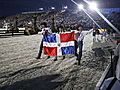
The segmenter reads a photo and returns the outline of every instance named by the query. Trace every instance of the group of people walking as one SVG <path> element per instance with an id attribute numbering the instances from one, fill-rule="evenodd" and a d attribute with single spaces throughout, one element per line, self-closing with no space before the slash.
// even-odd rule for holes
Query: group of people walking
<path id="1" fill-rule="evenodd" d="M 75 47 L 75 52 L 76 60 L 78 61 L 78 65 L 80 65 L 80 62 L 82 57 L 82 53 L 83 45 L 84 37 L 88 34 L 93 32 L 94 34 L 93 30 L 95 29 L 88 30 L 90 31 L 83 32 L 83 26 L 80 24 L 79 23 L 76 27 L 75 36 L 74 34 L 75 38 L 75 42 L 74 40 L 75 44 L 74 43 Z M 41 23 L 42 30 L 42 34 L 43 36 L 46 35 L 53 33 L 52 32 L 50 28 L 48 27 L 46 22 L 42 22 L 44 23 Z M 40 45 L 40 47 L 39 52 L 37 58 L 38 59 L 42 58 L 41 57 L 43 46 L 43 38 Z M 61 33 L 65 32 L 62 26 L 59 26 L 58 28 L 58 32 Z M 55 62 L 57 59 L 57 55 L 54 60 Z M 63 59 L 65 59 L 65 56 L 63 56 Z M 47 59 L 51 57 L 49 56 L 48 56 Z"/>

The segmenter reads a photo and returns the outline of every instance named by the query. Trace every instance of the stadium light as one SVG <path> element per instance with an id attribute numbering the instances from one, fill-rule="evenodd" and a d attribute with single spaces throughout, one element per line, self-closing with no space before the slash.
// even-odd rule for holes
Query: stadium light
<path id="1" fill-rule="evenodd" d="M 96 24 L 98 23 L 87 13 L 82 4 L 77 4 L 74 0 L 70 0 L 80 8 L 78 9 L 82 9 L 89 18 L 100 28 L 102 28 L 98 25 L 100 24 Z"/>
<path id="2" fill-rule="evenodd" d="M 65 6 L 64 5 L 64 9 L 67 9 L 69 7 Z"/>
<path id="3" fill-rule="evenodd" d="M 113 28 L 119 35 L 120 33 L 120 32 L 108 19 L 98 10 L 97 5 L 95 6 L 94 7 L 93 11 L 94 9 L 97 13 L 98 15 L 99 13 L 99 17 L 100 15 L 105 22 L 106 20 L 106 22 L 111 28 L 112 26 L 112 30 Z M 87 0 L 82 0 L 87 3 L 87 4 L 92 6 L 93 4 L 89 4 L 91 3 Z M 94 5 L 95 5 L 96 4 L 94 4 Z"/>
<path id="4" fill-rule="evenodd" d="M 82 4 L 79 4 L 78 7 L 80 10 L 84 8 Z"/>
<path id="5" fill-rule="evenodd" d="M 43 8 L 39 8 L 39 10 L 43 11 Z"/>
<path id="6" fill-rule="evenodd" d="M 92 10 L 98 10 L 97 5 L 97 3 L 95 2 L 91 2 L 93 3 L 89 3 L 89 8 Z"/>
<path id="7" fill-rule="evenodd" d="M 54 8 L 56 7 L 51 7 L 52 10 L 56 9 Z"/>
<path id="8" fill-rule="evenodd" d="M 61 10 L 61 13 L 65 12 L 67 10 Z"/>

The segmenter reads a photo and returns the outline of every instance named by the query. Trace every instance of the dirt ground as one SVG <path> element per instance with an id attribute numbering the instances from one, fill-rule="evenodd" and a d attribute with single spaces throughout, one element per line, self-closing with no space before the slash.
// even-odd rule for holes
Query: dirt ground
<path id="1" fill-rule="evenodd" d="M 58 61 L 53 61 L 54 57 L 49 58 L 51 59 L 45 59 L 48 58 L 44 55 L 43 54 L 42 59 L 38 59 L 37 61 L 36 57 L 38 52 L 39 44 L 41 40 L 41 35 L 32 35 L 30 36 L 17 36 L 5 38 L 0 38 L 0 90 L 94 90 L 95 87 L 103 72 L 107 66 L 110 62 L 110 54 L 108 50 L 114 47 L 111 43 L 96 43 L 92 43 L 92 38 L 90 35 L 86 36 L 84 46 L 83 52 L 83 56 L 81 61 L 81 65 L 78 66 L 76 63 L 76 57 L 73 55 L 67 55 L 65 59 L 66 60 L 62 60 L 62 57 L 58 57 Z"/>

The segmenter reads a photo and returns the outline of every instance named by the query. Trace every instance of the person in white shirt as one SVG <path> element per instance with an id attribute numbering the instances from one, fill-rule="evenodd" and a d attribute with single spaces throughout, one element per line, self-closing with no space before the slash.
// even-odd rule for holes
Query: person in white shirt
<path id="1" fill-rule="evenodd" d="M 76 29 L 77 29 L 77 33 L 75 33 L 75 56 L 77 56 L 77 59 L 75 60 L 78 60 L 78 65 L 80 65 L 80 62 L 82 55 L 83 42 L 85 35 L 86 35 L 92 32 L 93 30 L 92 28 L 91 30 L 87 32 L 83 32 L 83 26 L 82 25 L 78 25 Z M 79 49 L 79 53 L 77 55 L 77 47 Z"/>
<path id="2" fill-rule="evenodd" d="M 48 25 L 46 24 L 48 23 L 44 22 L 42 24 L 41 22 L 42 32 L 43 37 L 45 35 L 51 34 L 52 32 L 50 28 L 46 26 Z M 43 46 L 43 38 L 40 45 L 40 47 L 39 52 L 37 57 L 36 58 L 36 59 L 40 59 L 41 57 Z M 49 58 L 50 58 L 50 56 L 46 57 Z"/>

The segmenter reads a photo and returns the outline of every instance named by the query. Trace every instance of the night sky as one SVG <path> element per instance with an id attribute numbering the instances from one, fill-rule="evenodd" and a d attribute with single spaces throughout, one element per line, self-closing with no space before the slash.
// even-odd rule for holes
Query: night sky
<path id="1" fill-rule="evenodd" d="M 56 7 L 56 9 L 61 9 L 61 7 L 66 5 L 70 8 L 74 8 L 76 6 L 69 0 L 0 0 L 0 16 L 12 15 L 26 11 L 35 11 L 39 9 L 41 7 L 43 7 L 45 10 L 50 9 L 51 5 L 52 6 Z M 96 0 L 99 2 L 99 6 L 102 7 L 120 7 L 120 0 Z M 74 1 L 80 2 L 83 0 L 76 0 Z"/>

